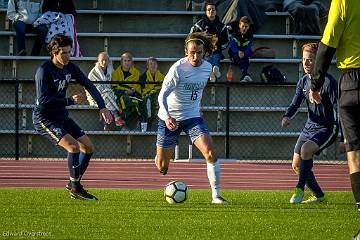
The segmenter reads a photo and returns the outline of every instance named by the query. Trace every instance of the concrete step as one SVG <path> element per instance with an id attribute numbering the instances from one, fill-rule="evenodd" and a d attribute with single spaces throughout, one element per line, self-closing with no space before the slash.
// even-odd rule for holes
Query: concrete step
<path id="1" fill-rule="evenodd" d="M 0 56 L 0 71 L 3 73 L 0 78 L 5 79 L 14 77 L 13 73 L 15 70 L 16 76 L 20 79 L 26 79 L 33 78 L 33 77 L 38 66 L 49 57 L 22 57 Z M 250 62 L 249 73 L 255 82 L 261 82 L 260 74 L 264 66 L 272 64 L 279 68 L 279 69 L 287 78 L 287 82 L 295 84 L 302 75 L 302 67 L 300 59 L 251 59 Z M 81 69 L 87 74 L 93 67 L 97 57 L 84 57 L 82 58 L 73 58 L 73 61 L 78 64 Z M 173 63 L 179 59 L 177 58 L 158 58 L 160 70 L 165 74 Z M 137 67 L 142 73 L 145 69 L 146 61 L 147 57 L 139 57 L 135 56 L 134 60 Z M 229 64 L 229 59 L 225 59 L 221 64 L 220 69 L 222 73 L 222 77 L 218 81 L 226 81 L 226 74 Z M 333 63 L 330 67 L 329 71 L 335 78 L 339 78 L 340 73 Z M 234 73 L 234 81 L 240 81 L 241 73 L 237 67 L 233 67 Z M 119 64 L 119 57 L 113 57 L 115 69 Z"/>
<path id="2" fill-rule="evenodd" d="M 101 51 L 105 50 L 111 53 L 119 53 L 127 51 L 131 52 L 136 56 L 148 56 L 169 57 L 178 58 L 183 56 L 184 39 L 186 38 L 187 33 L 129 33 L 96 33 L 89 32 L 78 34 L 78 39 L 83 56 L 96 56 Z M 309 42 L 318 42 L 321 36 L 287 35 L 263 35 L 259 34 L 254 36 L 254 43 L 253 50 L 259 47 L 270 47 L 275 53 L 275 58 L 297 58 L 301 57 L 302 52 L 301 48 L 304 43 Z M 17 51 L 15 41 L 15 32 L 4 31 L 0 33 L 0 41 L 5 43 L 8 42 L 8 45 L 4 44 L 0 47 L 0 55 L 15 55 Z M 26 44 L 28 53 L 30 53 L 34 40 L 34 34 L 28 34 Z M 224 49 L 223 54 L 228 59 L 228 49 Z M 41 55 L 48 55 L 44 48 Z M 164 46 L 167 46 L 167 51 L 163 51 Z"/>

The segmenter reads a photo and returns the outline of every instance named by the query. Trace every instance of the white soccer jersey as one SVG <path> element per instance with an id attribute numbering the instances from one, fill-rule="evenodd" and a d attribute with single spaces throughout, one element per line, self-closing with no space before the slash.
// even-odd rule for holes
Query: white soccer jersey
<path id="1" fill-rule="evenodd" d="M 212 65 L 208 62 L 204 60 L 199 67 L 193 67 L 188 61 L 186 56 L 174 63 L 165 77 L 158 99 L 159 107 L 158 117 L 162 120 L 167 120 L 170 116 L 174 118 L 178 121 L 180 121 L 200 116 L 200 105 L 203 92 L 206 85 L 212 69 Z"/>

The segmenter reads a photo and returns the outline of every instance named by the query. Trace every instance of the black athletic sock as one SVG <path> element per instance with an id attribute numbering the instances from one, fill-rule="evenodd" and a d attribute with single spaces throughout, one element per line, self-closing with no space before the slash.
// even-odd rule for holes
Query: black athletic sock
<path id="1" fill-rule="evenodd" d="M 306 181 L 306 184 L 308 187 L 313 193 L 317 198 L 323 197 L 324 195 L 324 194 L 321 188 L 317 182 L 317 181 L 313 172 L 314 171 L 310 171 L 308 175 L 308 177 Z M 312 159 L 311 161 L 313 161 Z"/>
<path id="2" fill-rule="evenodd" d="M 353 194 L 356 202 L 359 203 L 360 203 L 360 172 L 358 172 L 350 174 L 350 178 L 352 189 Z"/>
<path id="3" fill-rule="evenodd" d="M 91 158 L 93 154 L 94 153 L 88 153 L 80 152 L 79 158 L 80 166 L 80 177 L 82 177 L 82 176 L 85 172 L 89 164 Z"/>
<path id="4" fill-rule="evenodd" d="M 300 164 L 300 169 L 298 183 L 296 187 L 302 189 L 303 191 L 306 183 L 306 181 L 313 166 L 313 162 L 311 158 L 310 160 L 302 160 Z"/>
<path id="5" fill-rule="evenodd" d="M 80 171 L 79 156 L 79 152 L 75 153 L 72 153 L 68 152 L 68 158 L 67 156 L 68 163 L 68 167 L 69 171 L 70 179 L 72 182 L 77 182 L 81 179 L 79 179 L 80 175 Z"/>

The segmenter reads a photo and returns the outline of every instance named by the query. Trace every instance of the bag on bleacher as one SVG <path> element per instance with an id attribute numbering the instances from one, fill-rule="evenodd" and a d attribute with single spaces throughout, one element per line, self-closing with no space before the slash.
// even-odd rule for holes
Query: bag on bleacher
<path id="1" fill-rule="evenodd" d="M 286 76 L 282 74 L 280 70 L 276 67 L 273 65 L 268 65 L 264 67 L 261 72 L 261 76 L 260 76 L 263 82 L 272 84 L 273 83 L 285 83 L 286 81 Z"/>

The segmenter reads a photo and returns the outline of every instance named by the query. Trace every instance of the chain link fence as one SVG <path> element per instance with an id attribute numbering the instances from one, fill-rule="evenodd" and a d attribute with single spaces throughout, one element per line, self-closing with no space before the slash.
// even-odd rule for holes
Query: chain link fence
<path id="1" fill-rule="evenodd" d="M 220 159 L 229 159 L 259 161 L 270 161 L 283 162 L 291 159 L 297 138 L 307 119 L 307 111 L 304 104 L 288 128 L 284 129 L 280 126 L 281 119 L 295 92 L 295 84 L 277 85 L 272 85 L 257 83 L 221 83 L 209 83 L 204 92 L 202 103 L 202 114 L 213 138 L 217 155 Z M 1 113 L 0 138 L 0 159 L 63 159 L 66 155 L 64 150 L 54 146 L 46 139 L 35 132 L 32 123 L 32 110 L 34 106 L 35 92 L 35 84 L 33 80 L 0 80 L 1 89 L 0 102 Z M 104 159 L 153 159 L 155 155 L 157 122 L 156 111 L 152 111 L 154 118 L 149 124 L 145 132 L 141 127 L 140 121 L 134 125 L 132 129 L 112 125 L 110 131 L 104 131 L 104 124 L 99 121 L 99 115 L 97 107 L 89 106 L 86 100 L 82 104 L 69 107 L 70 116 L 84 129 L 94 143 L 96 150 L 93 158 Z M 200 152 L 189 144 L 187 136 L 181 135 L 179 145 L 175 150 L 175 159 L 193 159 L 202 158 Z M 315 158 L 321 160 L 327 160 L 337 163 L 343 162 L 345 156 L 340 153 L 336 142 Z M 85 91 L 81 86 L 70 85 L 68 91 L 69 96 L 81 92 L 85 97 Z"/>

